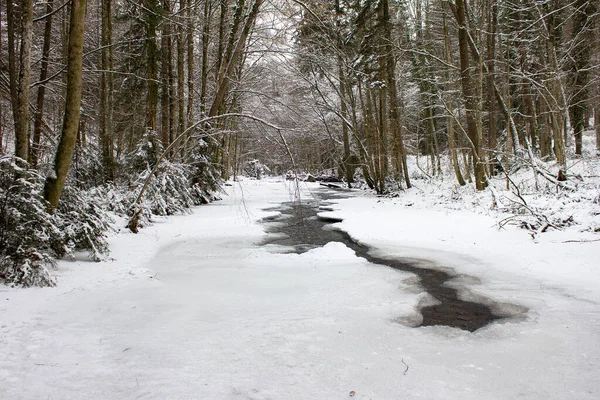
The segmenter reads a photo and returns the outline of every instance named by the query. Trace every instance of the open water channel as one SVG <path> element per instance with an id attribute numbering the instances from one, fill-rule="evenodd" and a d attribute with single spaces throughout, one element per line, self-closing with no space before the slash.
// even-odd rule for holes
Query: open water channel
<path id="1" fill-rule="evenodd" d="M 314 193 L 314 199 L 285 203 L 278 207 L 269 209 L 281 212 L 277 216 L 266 218 L 262 221 L 267 227 L 267 232 L 271 233 L 264 243 L 285 246 L 297 253 L 302 253 L 314 248 L 320 247 L 332 241 L 343 243 L 361 257 L 374 264 L 385 265 L 394 269 L 415 274 L 419 279 L 419 285 L 436 300 L 435 304 L 422 306 L 419 310 L 423 320 L 417 326 L 441 325 L 458 328 L 472 332 L 494 321 L 509 316 L 493 311 L 489 305 L 492 301 L 473 302 L 461 299 L 457 289 L 448 285 L 449 281 L 459 276 L 450 269 L 426 268 L 403 258 L 389 259 L 372 255 L 369 247 L 352 239 L 346 232 L 332 228 L 331 224 L 341 221 L 335 218 L 319 217 L 319 212 L 328 211 L 327 201 L 346 197 L 343 192 L 323 189 Z"/>

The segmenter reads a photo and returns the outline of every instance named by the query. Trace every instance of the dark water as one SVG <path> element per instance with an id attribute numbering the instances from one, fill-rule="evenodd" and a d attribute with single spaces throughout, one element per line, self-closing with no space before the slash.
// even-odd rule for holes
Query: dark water
<path id="1" fill-rule="evenodd" d="M 263 243 L 292 247 L 296 253 L 302 253 L 314 248 L 323 246 L 332 241 L 344 243 L 348 247 L 355 251 L 356 255 L 376 264 L 385 265 L 398 270 L 416 274 L 420 280 L 419 285 L 440 303 L 423 307 L 419 310 L 422 315 L 422 321 L 418 326 L 440 325 L 458 328 L 472 332 L 496 320 L 506 317 L 506 312 L 501 315 L 496 313 L 486 304 L 462 300 L 458 298 L 457 290 L 445 284 L 450 280 L 458 276 L 444 270 L 421 267 L 402 259 L 390 259 L 374 256 L 369 253 L 369 247 L 355 241 L 347 233 L 331 228 L 331 223 L 341 222 L 337 219 L 317 217 L 317 213 L 328 210 L 322 206 L 324 201 L 347 196 L 331 191 L 323 190 L 316 194 L 321 199 L 306 201 L 299 203 L 285 203 L 280 207 L 270 209 L 280 211 L 282 215 L 264 219 L 268 232 L 273 234 Z M 489 304 L 493 302 L 484 301 Z"/>

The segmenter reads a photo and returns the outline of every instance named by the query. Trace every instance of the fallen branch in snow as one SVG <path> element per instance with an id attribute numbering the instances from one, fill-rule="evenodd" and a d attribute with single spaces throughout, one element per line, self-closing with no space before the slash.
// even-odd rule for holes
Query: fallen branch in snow
<path id="1" fill-rule="evenodd" d="M 554 184 L 558 187 L 559 187 L 573 191 L 577 190 L 572 186 L 566 183 L 566 181 L 560 181 L 556 178 L 553 177 L 549 172 L 544 170 L 544 169 L 538 167 L 536 172 L 550 182 Z"/>
<path id="2" fill-rule="evenodd" d="M 561 242 L 564 243 L 582 243 L 599 242 L 600 240 L 600 239 L 594 239 L 590 240 L 568 240 Z"/>

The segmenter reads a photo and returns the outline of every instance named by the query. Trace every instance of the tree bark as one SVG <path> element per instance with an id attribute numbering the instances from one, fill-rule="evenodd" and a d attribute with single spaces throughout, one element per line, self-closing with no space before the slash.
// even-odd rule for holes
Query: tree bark
<path id="1" fill-rule="evenodd" d="M 177 30 L 177 55 L 176 59 L 177 69 L 177 114 L 178 118 L 177 123 L 177 135 L 180 135 L 184 131 L 186 118 L 185 111 L 185 56 L 186 50 L 184 42 L 184 19 L 179 16 Z M 180 14 L 185 4 L 184 0 L 179 0 Z M 184 151 L 185 141 L 182 144 L 182 151 Z"/>
<path id="2" fill-rule="evenodd" d="M 576 0 L 574 4 L 573 41 L 574 39 L 573 52 L 572 76 L 574 74 L 573 94 L 571 98 L 571 121 L 574 133 L 575 143 L 575 154 L 582 155 L 582 138 L 586 123 L 586 109 L 588 98 L 588 93 L 591 47 L 594 43 L 592 16 L 596 13 L 595 0 Z"/>
<path id="3" fill-rule="evenodd" d="M 448 136 L 451 158 L 455 175 L 460 186 L 464 186 L 466 183 L 462 175 L 456 147 L 456 137 L 454 129 L 454 115 L 453 106 L 452 104 L 453 100 L 451 97 L 446 106 L 448 115 L 447 122 Z M 446 20 L 446 14 L 444 13 L 442 17 L 443 19 L 444 45 L 444 53 L 445 59 L 448 64 L 451 64 L 451 43 Z M 454 88 L 451 79 L 450 72 L 447 68 L 446 73 L 446 80 L 450 90 Z"/>
<path id="4" fill-rule="evenodd" d="M 79 128 L 80 112 L 82 89 L 82 64 L 86 0 L 72 0 L 69 32 L 66 101 L 62 132 L 55 158 L 53 174 L 46 179 L 45 190 L 45 198 L 49 203 L 49 211 L 53 212 L 58 205 L 70 166 Z"/>
<path id="5" fill-rule="evenodd" d="M 469 139 L 472 143 L 472 152 L 475 180 L 477 190 L 483 190 L 487 185 L 484 166 L 481 159 L 480 148 L 480 134 L 477 119 L 477 114 L 479 106 L 475 92 L 475 82 L 472 78 L 475 69 L 470 66 L 468 30 L 467 31 L 466 4 L 464 0 L 456 0 L 455 7 L 451 7 L 458 24 L 458 34 L 460 61 L 461 79 L 463 96 L 466 110 L 465 111 L 467 126 L 467 132 Z"/>
<path id="6" fill-rule="evenodd" d="M 46 85 L 43 83 L 38 88 L 36 105 L 37 105 L 34 122 L 32 146 L 31 151 L 31 164 L 33 168 L 37 168 L 40 151 L 41 132 L 43 123 L 44 107 Z M 46 81 L 48 70 L 50 45 L 51 39 L 53 6 L 54 0 L 48 0 L 47 2 L 45 11 L 47 15 L 45 22 L 42 56 L 40 71 L 40 82 Z"/>
<path id="7" fill-rule="evenodd" d="M 113 103 L 114 81 L 112 72 L 113 64 L 112 37 L 112 0 L 102 0 L 101 25 L 101 44 L 102 48 L 101 59 L 100 94 L 99 137 L 104 177 L 105 181 L 113 181 L 115 173 L 114 168 L 114 146 L 113 121 Z"/>
<path id="8" fill-rule="evenodd" d="M 15 155 L 26 161 L 29 161 L 29 120 L 30 116 L 29 107 L 30 80 L 31 68 L 31 52 L 33 29 L 33 7 L 32 0 L 22 0 L 21 5 L 20 38 L 19 63 L 16 62 L 15 39 L 15 20 L 14 7 L 11 1 L 7 2 L 8 35 L 9 53 L 9 70 L 11 95 L 15 135 Z"/>
<path id="9" fill-rule="evenodd" d="M 170 10 L 170 0 L 162 0 L 162 14 L 167 17 L 162 24 L 161 41 L 161 126 L 161 141 L 164 148 L 169 147 L 171 134 L 170 133 L 172 128 L 170 123 L 171 119 L 170 114 L 171 109 L 170 106 L 171 99 L 170 92 L 171 58 L 171 40 Z"/>
<path id="10" fill-rule="evenodd" d="M 549 65 L 548 84 L 548 90 L 550 95 L 547 104 L 549 110 L 554 142 L 554 153 L 557 161 L 566 173 L 565 133 L 565 105 L 561 80 L 556 51 L 557 28 L 556 13 L 558 5 L 553 3 L 554 9 L 550 10 L 548 2 L 542 5 L 547 15 L 543 14 L 539 5 L 537 7 L 540 17 L 546 31 L 545 48 L 547 55 L 547 61 Z"/>
<path id="11" fill-rule="evenodd" d="M 383 45 L 385 56 L 385 73 L 387 85 L 387 89 L 389 98 L 389 109 L 390 127 L 394 140 L 397 145 L 397 157 L 400 157 L 405 183 L 407 188 L 411 188 L 411 184 L 407 165 L 406 154 L 402 134 L 400 117 L 399 116 L 399 102 L 397 92 L 397 85 L 395 75 L 396 63 L 392 45 L 392 41 L 391 26 L 388 0 L 381 0 L 382 4 L 382 21 L 384 32 L 384 38 Z"/>
<path id="12" fill-rule="evenodd" d="M 188 92 L 187 115 L 187 126 L 193 125 L 194 121 L 194 101 L 195 97 L 194 86 L 194 75 L 195 71 L 194 62 L 194 22 L 196 6 L 195 4 L 194 6 L 192 0 L 187 0 L 187 10 L 186 14 L 187 20 L 186 33 L 187 55 L 187 86 Z"/>
<path id="13" fill-rule="evenodd" d="M 207 112 L 207 88 L 209 68 L 209 61 L 208 59 L 209 55 L 210 31 L 210 18 L 212 11 L 212 0 L 204 0 L 203 21 L 203 25 L 201 41 L 202 43 L 202 55 L 200 91 L 200 105 L 202 116 Z"/>
<path id="14" fill-rule="evenodd" d="M 596 150 L 598 155 L 600 155 L 600 100 L 597 100 L 596 100 L 595 104 L 594 113 L 594 117 L 596 137 Z M 596 81 L 596 91 L 598 98 L 599 99 L 600 99 L 600 81 Z"/>
<path id="15" fill-rule="evenodd" d="M 497 136 L 496 115 L 494 94 L 495 64 L 496 60 L 495 56 L 496 50 L 496 39 L 497 17 L 498 10 L 496 0 L 488 0 L 488 21 L 487 38 L 487 72 L 486 76 L 487 80 L 486 90 L 488 107 L 488 146 L 490 153 L 488 157 L 491 161 L 494 157 L 493 153 L 497 145 Z"/>
<path id="16" fill-rule="evenodd" d="M 147 100 L 146 121 L 146 128 L 155 132 L 157 128 L 158 87 L 158 64 L 159 52 L 157 44 L 157 30 L 160 20 L 158 0 L 144 0 L 147 15 L 145 19 L 146 37 L 146 47 L 147 55 L 146 59 L 147 63 L 146 67 L 146 71 L 148 82 Z"/>
<path id="17" fill-rule="evenodd" d="M 225 65 L 221 65 L 221 72 L 217 81 L 217 91 L 208 115 L 212 117 L 216 116 L 223 105 L 227 93 L 229 88 L 229 82 L 246 45 L 250 32 L 251 28 L 254 24 L 264 0 L 254 0 L 254 3 L 246 18 L 245 24 L 235 45 L 230 58 Z"/>

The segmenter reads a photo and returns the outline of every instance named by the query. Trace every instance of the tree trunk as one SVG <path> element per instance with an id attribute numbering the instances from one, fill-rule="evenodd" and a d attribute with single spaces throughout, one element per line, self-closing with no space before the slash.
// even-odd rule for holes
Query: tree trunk
<path id="1" fill-rule="evenodd" d="M 15 35 L 15 11 L 11 1 L 7 2 L 8 35 L 9 53 L 9 71 L 11 96 L 15 133 L 15 155 L 26 161 L 29 161 L 29 119 L 30 115 L 29 108 L 30 79 L 31 69 L 31 53 L 33 29 L 33 7 L 32 0 L 21 0 L 21 14 L 19 35 Z M 16 63 L 15 38 L 20 36 L 19 63 Z"/>
<path id="2" fill-rule="evenodd" d="M 194 86 L 194 22 L 196 6 L 191 0 L 187 0 L 187 10 L 186 14 L 187 20 L 186 33 L 187 55 L 187 86 L 188 92 L 187 115 L 187 126 L 192 126 L 194 122 L 194 98 L 195 100 Z"/>
<path id="3" fill-rule="evenodd" d="M 113 101 L 114 81 L 112 72 L 113 64 L 112 37 L 112 0 L 102 0 L 101 25 L 101 44 L 102 48 L 101 59 L 100 94 L 99 137 L 99 141 L 102 157 L 102 163 L 105 181 L 114 181 L 114 138 L 112 122 L 113 122 Z"/>
<path id="4" fill-rule="evenodd" d="M 155 132 L 157 128 L 158 87 L 158 64 L 159 52 L 157 44 L 157 29 L 159 25 L 160 19 L 158 0 L 144 0 L 147 16 L 145 20 L 146 34 L 146 44 L 147 58 L 146 71 L 148 82 L 146 120 L 146 128 Z"/>
<path id="5" fill-rule="evenodd" d="M 594 118 L 596 137 L 596 150 L 598 155 L 600 156 L 600 100 L 597 100 L 595 102 L 594 114 Z M 599 99 L 600 99 L 600 80 L 596 82 L 596 91 L 598 98 Z"/>
<path id="6" fill-rule="evenodd" d="M 45 190 L 45 199 L 49 202 L 50 212 L 54 211 L 58 205 L 70 166 L 79 128 L 80 111 L 82 90 L 82 62 L 86 5 L 86 0 L 72 0 L 69 36 L 68 53 L 66 101 L 62 132 L 55 158 L 53 174 L 46 179 Z"/>
<path id="7" fill-rule="evenodd" d="M 33 136 L 31 152 L 31 166 L 37 168 L 40 151 L 41 132 L 43 123 L 44 107 L 45 91 L 46 87 L 44 83 L 39 85 L 37 95 L 37 99 L 36 103 L 37 107 L 34 122 Z M 52 16 L 54 0 L 48 0 L 47 2 L 45 11 L 47 15 L 45 22 L 42 56 L 40 71 L 40 82 L 44 82 L 47 77 L 48 68 L 52 26 Z"/>
<path id="8" fill-rule="evenodd" d="M 200 91 L 201 112 L 203 117 L 207 110 L 207 88 L 209 68 L 208 52 L 210 40 L 210 17 L 212 13 L 211 0 L 205 0 L 203 14 L 203 25 L 201 41 L 202 43 L 202 57 Z"/>
<path id="9" fill-rule="evenodd" d="M 477 117 L 479 106 L 475 92 L 476 86 L 476 82 L 472 79 L 475 69 L 470 66 L 469 53 L 469 48 L 466 13 L 467 15 L 465 0 L 457 0 L 453 10 L 458 26 L 458 34 L 462 90 L 466 109 L 465 112 L 467 124 L 467 133 L 472 145 L 472 160 L 474 168 L 475 182 L 477 190 L 483 190 L 487 185 L 484 166 L 481 159 L 480 148 L 480 135 Z"/>
<path id="10" fill-rule="evenodd" d="M 574 7 L 573 38 L 574 42 L 573 49 L 573 61 L 571 73 L 574 75 L 573 94 L 571 98 L 571 121 L 574 132 L 575 144 L 575 154 L 582 155 L 582 138 L 586 123 L 585 119 L 586 109 L 588 98 L 588 91 L 591 49 L 594 41 L 592 17 L 596 10 L 595 4 L 597 0 L 575 0 Z"/>
<path id="11" fill-rule="evenodd" d="M 545 16 L 538 5 L 538 10 L 541 20 L 544 25 L 546 31 L 545 48 L 547 55 L 547 61 L 549 65 L 548 87 L 550 98 L 547 102 L 550 114 L 551 124 L 554 142 L 554 152 L 557 161 L 566 173 L 565 134 L 565 104 L 563 100 L 562 83 L 560 80 L 560 72 L 556 53 L 557 25 L 555 9 L 549 11 L 547 3 L 542 5 L 546 11 Z"/>
<path id="12" fill-rule="evenodd" d="M 3 142 L 4 136 L 3 115 L 4 117 L 3 110 L 3 106 L 1 101 L 0 103 L 0 155 L 2 155 L 4 151 L 4 147 Z M 4 31 L 3 30 L 2 23 L 2 18 L 0 18 L 0 32 Z M 2 49 L 2 36 L 4 35 L 0 35 L 0 49 Z M 0 15 L 2 11 L 1 7 L 1 3 L 0 5 Z"/>
<path id="13" fill-rule="evenodd" d="M 488 11 L 487 45 L 487 75 L 486 73 L 487 83 L 486 88 L 488 108 L 488 143 L 489 153 L 488 157 L 492 166 L 495 165 L 494 159 L 495 157 L 494 152 L 497 145 L 497 138 L 496 115 L 494 93 L 495 65 L 496 60 L 495 56 L 496 48 L 497 8 L 497 2 L 494 0 L 488 0 Z"/>
<path id="14" fill-rule="evenodd" d="M 397 145 L 398 157 L 400 158 L 405 182 L 407 188 L 411 188 L 411 184 L 407 165 L 406 154 L 402 134 L 401 123 L 399 115 L 399 101 L 397 93 L 397 86 L 395 76 L 396 63 L 392 43 L 391 26 L 388 0 L 382 0 L 382 21 L 384 32 L 385 72 L 389 102 L 389 107 L 390 127 L 394 140 Z"/>
<path id="15" fill-rule="evenodd" d="M 229 82 L 246 45 L 250 32 L 251 28 L 254 24 L 264 0 L 254 0 L 254 3 L 246 18 L 246 21 L 230 57 L 226 64 L 221 66 L 221 72 L 217 81 L 217 91 L 208 115 L 212 117 L 217 115 L 224 103 L 229 87 Z"/>
<path id="16" fill-rule="evenodd" d="M 186 119 L 185 110 L 185 54 L 186 50 L 184 42 L 184 19 L 179 16 L 177 30 L 177 55 L 176 59 L 177 67 L 177 114 L 178 118 L 177 123 L 177 135 L 180 135 L 185 129 L 185 123 Z M 185 5 L 184 0 L 179 0 L 180 14 Z M 185 141 L 183 141 L 181 145 L 181 155 L 183 156 L 185 149 Z"/>
<path id="17" fill-rule="evenodd" d="M 228 0 L 219 0 L 220 11 L 219 16 L 219 24 L 218 47 L 216 56 L 215 75 L 215 81 L 218 82 L 219 74 L 221 69 L 225 43 L 225 35 L 227 16 Z M 209 20 L 205 20 L 205 23 L 210 23 Z M 204 0 L 209 1 L 211 0 Z"/>
<path id="18" fill-rule="evenodd" d="M 171 119 L 170 114 L 171 109 L 170 104 L 171 100 L 170 93 L 171 58 L 171 47 L 170 10 L 170 0 L 162 0 L 162 12 L 164 17 L 164 21 L 162 25 L 161 40 L 161 141 L 164 148 L 168 147 L 170 143 L 170 133 L 172 128 L 170 123 Z"/>
<path id="19" fill-rule="evenodd" d="M 456 147 L 456 137 L 454 129 L 454 119 L 453 100 L 451 97 L 446 105 L 448 117 L 447 119 L 448 131 L 448 136 L 451 158 L 455 175 L 460 186 L 464 186 L 466 183 L 462 175 Z M 446 19 L 446 15 L 444 12 L 443 17 L 444 47 L 444 51 L 445 59 L 448 64 L 451 64 L 451 44 Z M 446 80 L 450 91 L 454 90 L 449 69 L 446 69 Z"/>

